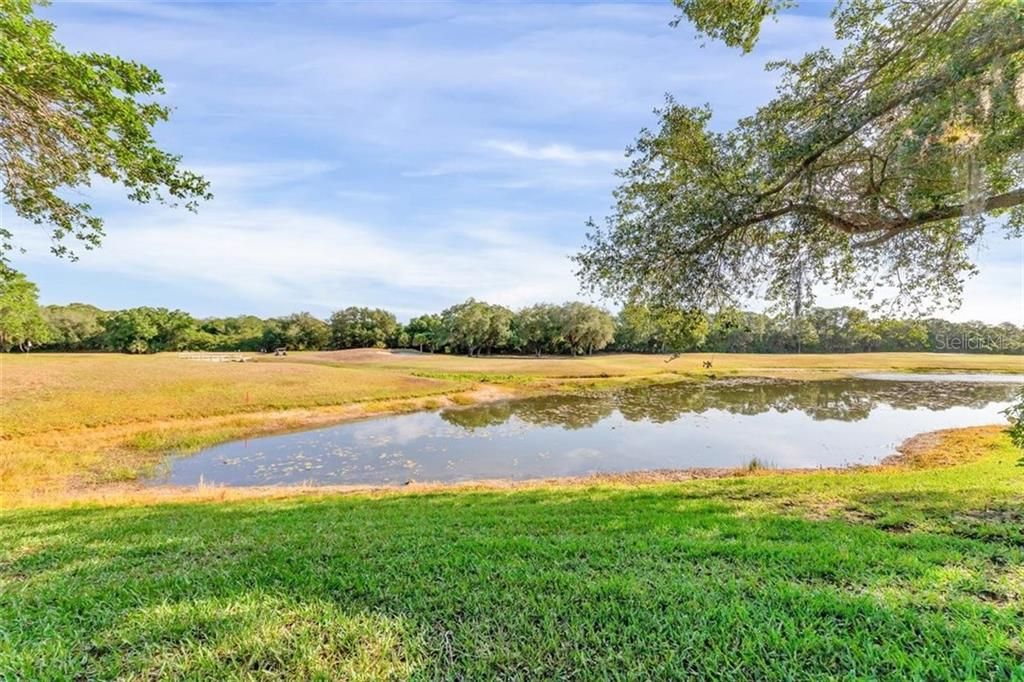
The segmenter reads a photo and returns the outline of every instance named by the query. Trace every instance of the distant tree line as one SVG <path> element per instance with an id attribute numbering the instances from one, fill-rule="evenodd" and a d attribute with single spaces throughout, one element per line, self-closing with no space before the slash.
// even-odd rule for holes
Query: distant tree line
<path id="1" fill-rule="evenodd" d="M 936 318 L 917 320 L 871 317 L 864 311 L 853 307 L 813 308 L 798 317 L 726 309 L 713 314 L 626 304 L 617 315 L 580 301 L 557 304 L 540 303 L 516 310 L 470 298 L 437 314 L 420 315 L 403 325 L 391 311 L 352 306 L 335 312 L 326 321 L 306 312 L 265 319 L 250 315 L 198 319 L 180 310 L 145 307 L 108 311 L 83 303 L 39 306 L 37 287 L 17 272 L 0 278 L 0 350 L 111 351 L 140 354 L 167 351 L 226 351 L 319 350 L 365 348 L 412 348 L 425 352 L 476 355 L 501 353 L 578 355 L 610 350 L 646 353 L 683 352 L 746 352 L 750 353 L 920 351 L 1024 354 L 1024 328 L 1010 323 L 991 325 L 978 322 L 955 323 Z"/>
<path id="2" fill-rule="evenodd" d="M 413 348 L 427 352 L 446 352 L 476 356 L 496 353 L 587 354 L 606 349 L 615 339 L 616 321 L 609 313 L 595 306 L 577 302 L 560 305 L 539 304 L 515 312 L 506 307 L 470 299 L 438 313 L 419 316 L 402 325 L 391 311 L 354 306 L 337 311 L 324 321 L 307 312 L 266 319 L 250 315 L 197 319 L 183 311 L 146 307 L 107 311 L 85 304 L 39 306 L 31 315 L 35 321 L 31 327 L 20 322 L 17 330 L 0 338 L 4 340 L 3 350 L 114 351 L 139 354 L 166 351 L 224 351 L 321 350 L 363 348 Z M 0 329 L 7 329 L 7 317 L 0 306 Z"/>

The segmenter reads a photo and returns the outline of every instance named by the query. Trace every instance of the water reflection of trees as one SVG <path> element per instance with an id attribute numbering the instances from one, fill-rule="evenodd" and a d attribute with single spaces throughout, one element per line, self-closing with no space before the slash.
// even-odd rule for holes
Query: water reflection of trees
<path id="1" fill-rule="evenodd" d="M 981 408 L 991 403 L 1009 400 L 1018 388 L 1013 385 L 988 383 L 887 381 L 845 379 L 829 381 L 781 381 L 743 380 L 701 383 L 689 382 L 643 387 L 594 396 L 554 396 L 503 402 L 442 412 L 441 417 L 447 422 L 469 429 L 500 425 L 514 416 L 529 424 L 577 429 L 592 426 L 617 410 L 629 421 L 671 422 L 684 414 L 720 410 L 735 414 L 754 415 L 773 410 L 780 412 L 801 411 L 816 420 L 855 421 L 865 419 L 879 406 L 885 405 L 900 409 L 920 409 L 940 410 L 958 406 Z"/>
<path id="2" fill-rule="evenodd" d="M 575 396 L 559 396 L 516 400 L 465 408 L 442 411 L 440 416 L 447 422 L 470 430 L 503 424 L 514 416 L 524 422 L 539 426 L 559 426 L 569 429 L 579 429 L 592 426 L 611 415 L 616 408 L 616 402 L 607 396 L 597 397 Z"/>

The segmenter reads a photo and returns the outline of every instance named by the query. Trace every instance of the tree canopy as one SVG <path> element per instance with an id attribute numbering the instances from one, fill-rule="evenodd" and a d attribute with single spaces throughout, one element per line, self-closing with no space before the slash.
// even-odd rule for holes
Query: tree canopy
<path id="1" fill-rule="evenodd" d="M 482 351 L 503 353 L 566 354 L 603 351 L 652 353 L 701 352 L 774 353 L 805 352 L 830 353 L 885 351 L 925 351 L 1024 354 L 1024 328 L 1011 323 L 951 322 L 936 318 L 919 320 L 872 316 L 855 307 L 810 308 L 799 318 L 789 314 L 772 315 L 728 308 L 713 313 L 668 311 L 635 304 L 624 307 L 615 317 L 584 304 L 570 303 L 562 305 L 538 304 L 514 312 L 503 343 L 474 348 L 474 355 Z M 326 350 L 337 348 L 328 324 L 307 313 L 264 319 L 251 315 L 198 319 L 182 311 L 145 307 L 109 312 L 83 303 L 35 307 L 35 286 L 22 279 L 17 287 L 0 286 L 0 350 L 27 349 L 30 340 L 34 351 L 113 351 L 143 353 L 186 350 L 199 351 L 271 351 L 281 346 L 293 350 Z M 468 348 L 455 342 L 466 331 L 452 325 L 475 324 L 474 317 L 424 315 L 399 328 L 384 344 L 389 348 L 414 348 L 431 352 L 468 353 Z M 504 328 L 507 312 L 493 305 L 494 318 L 486 317 L 487 327 Z"/>
<path id="2" fill-rule="evenodd" d="M 440 315 L 432 314 L 427 314 L 411 319 L 404 329 L 408 343 L 421 351 L 428 350 L 433 352 L 443 340 L 443 327 Z"/>
<path id="3" fill-rule="evenodd" d="M 448 345 L 455 349 L 464 350 L 469 355 L 479 354 L 481 350 L 493 351 L 497 347 L 504 346 L 510 337 L 512 316 L 512 312 L 505 307 L 491 304 L 471 298 L 464 302 L 450 307 L 441 313 L 441 326 L 444 336 L 443 345 Z"/>
<path id="4" fill-rule="evenodd" d="M 269 320 L 265 326 L 262 338 L 262 344 L 265 350 L 271 350 L 277 348 L 286 348 L 292 350 L 317 350 L 329 347 L 331 332 L 330 325 L 307 312 L 301 312 L 286 316 Z"/>
<path id="5" fill-rule="evenodd" d="M 102 341 L 104 348 L 134 354 L 173 350 L 187 350 L 193 343 L 193 336 L 196 330 L 195 321 L 189 314 L 179 310 L 170 310 L 163 308 L 140 307 L 115 312 L 103 318 L 101 324 L 103 332 Z"/>
<path id="6" fill-rule="evenodd" d="M 819 48 L 798 60 L 770 64 L 782 74 L 776 97 L 727 132 L 713 130 L 711 108 L 666 100 L 656 129 L 642 131 L 629 151 L 612 212 L 603 224 L 590 223 L 588 243 L 576 257 L 583 283 L 612 298 L 701 309 L 758 295 L 801 308 L 813 295 L 813 284 L 824 281 L 869 300 L 882 284 L 895 293 L 877 302 L 913 309 L 958 303 L 965 277 L 975 272 L 971 249 L 993 217 L 1003 216 L 1008 235 L 1021 236 L 1024 224 L 1024 5 L 1016 0 L 844 0 L 832 13 L 840 49 Z M 747 50 L 754 49 L 762 21 L 792 3 L 787 0 L 675 0 L 683 14 L 704 36 Z"/>
<path id="7" fill-rule="evenodd" d="M 616 344 L 624 348 L 644 352 L 685 352 L 699 349 L 703 344 L 708 332 L 708 322 L 706 314 L 699 311 L 685 311 L 675 308 L 666 308 L 655 306 L 634 304 L 625 305 L 619 315 Z"/>
<path id="8" fill-rule="evenodd" d="M 352 306 L 333 313 L 330 319 L 332 346 L 337 349 L 358 348 L 384 348 L 390 343 L 398 332 L 399 325 L 395 316 L 386 310 Z"/>
<path id="9" fill-rule="evenodd" d="M 157 147 L 152 132 L 154 125 L 168 118 L 170 109 L 152 99 L 164 93 L 161 76 L 151 68 L 107 54 L 70 52 L 54 39 L 54 25 L 33 15 L 35 0 L 0 0 L 0 189 L 6 202 L 26 221 L 50 227 L 51 249 L 56 255 L 75 257 L 70 241 L 79 240 L 87 249 L 100 244 L 104 223 L 88 203 L 67 199 L 68 190 L 90 185 L 97 177 L 124 187 L 130 200 L 141 202 L 183 203 L 193 210 L 198 201 L 212 197 L 206 179 L 179 166 L 180 158 Z M 0 263 L 14 246 L 14 233 L 0 225 Z"/>
<path id="10" fill-rule="evenodd" d="M 591 354 L 595 350 L 600 350 L 607 346 L 614 338 L 615 326 L 613 318 L 605 311 L 595 306 L 579 302 L 570 302 L 561 307 L 558 314 L 561 324 L 561 338 L 573 356 L 581 352 Z"/>
<path id="11" fill-rule="evenodd" d="M 951 322 L 940 319 L 902 319 L 890 316 L 875 317 L 856 307 L 810 308 L 798 317 L 787 311 L 775 314 L 757 313 L 729 307 L 714 311 L 687 310 L 634 303 L 624 306 L 616 316 L 586 302 L 540 303 L 516 310 L 471 299 L 437 314 L 421 315 L 402 325 L 389 310 L 350 307 L 335 312 L 327 322 L 308 312 L 266 319 L 251 315 L 197 319 L 185 311 L 146 307 L 107 311 L 84 303 L 38 306 L 36 285 L 10 270 L 0 281 L 0 351 L 114 351 L 134 353 L 177 351 L 221 351 L 326 350 L 358 347 L 413 348 L 429 352 L 478 354 L 589 354 L 605 350 L 646 353 L 743 352 L 747 353 L 918 351 L 1024 354 L 1024 328 L 1012 323 Z"/>
<path id="12" fill-rule="evenodd" d="M 540 303 L 525 308 L 519 311 L 513 321 L 514 333 L 524 351 L 533 353 L 538 357 L 546 350 L 551 350 L 553 346 L 558 344 L 561 338 L 563 326 L 559 307 L 552 304 Z"/>
<path id="13" fill-rule="evenodd" d="M 8 351 L 15 347 L 27 349 L 32 345 L 48 340 L 50 335 L 49 328 L 40 311 L 37 301 L 38 289 L 35 284 L 27 280 L 23 274 L 10 271 L 0 271 L 0 351 Z"/>

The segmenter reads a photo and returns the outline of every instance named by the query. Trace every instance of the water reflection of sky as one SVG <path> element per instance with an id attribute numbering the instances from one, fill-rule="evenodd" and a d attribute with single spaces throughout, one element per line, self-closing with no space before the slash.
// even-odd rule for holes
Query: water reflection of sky
<path id="1" fill-rule="evenodd" d="M 858 374 L 858 378 L 863 379 L 902 382 L 945 382 L 968 383 L 990 383 L 1001 384 L 1017 382 L 1021 382 L 1024 378 L 1016 375 L 969 373 L 887 373 L 878 372 Z M 1024 356 L 1020 360 L 1020 370 L 1024 371 Z"/>
<path id="2" fill-rule="evenodd" d="M 224 444 L 188 457 L 174 459 L 155 483 L 250 485 L 309 483 L 332 484 L 395 484 L 407 481 L 453 481 L 492 478 L 521 479 L 637 470 L 745 466 L 753 457 L 780 468 L 870 464 L 892 453 L 901 441 L 922 431 L 1002 422 L 1001 412 L 1021 385 L 1004 376 L 995 381 L 960 381 L 945 379 L 894 381 L 882 376 L 819 382 L 739 381 L 661 385 L 587 397 L 563 396 L 501 402 L 464 409 L 386 417 L 308 431 Z"/>

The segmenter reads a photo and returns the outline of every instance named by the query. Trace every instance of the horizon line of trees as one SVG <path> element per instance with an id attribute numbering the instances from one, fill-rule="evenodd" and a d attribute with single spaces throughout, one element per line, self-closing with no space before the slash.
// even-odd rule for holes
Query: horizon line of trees
<path id="1" fill-rule="evenodd" d="M 361 348 L 400 348 L 474 356 L 499 353 L 580 355 L 603 351 L 651 353 L 693 352 L 816 353 L 919 351 L 1024 354 L 1024 328 L 1010 323 L 952 322 L 937 318 L 913 320 L 884 317 L 874 318 L 856 307 L 812 308 L 798 318 L 726 308 L 715 313 L 626 305 L 615 316 L 600 307 L 581 302 L 539 303 L 516 310 L 470 298 L 435 314 L 420 315 L 403 324 L 388 310 L 354 306 L 338 310 L 325 320 L 305 312 L 266 319 L 251 315 L 197 318 L 184 311 L 150 307 L 105 311 L 86 303 L 38 306 L 36 286 L 19 274 L 0 280 L 0 351 L 108 351 L 140 354 L 167 351 L 220 351 L 327 350 Z"/>

